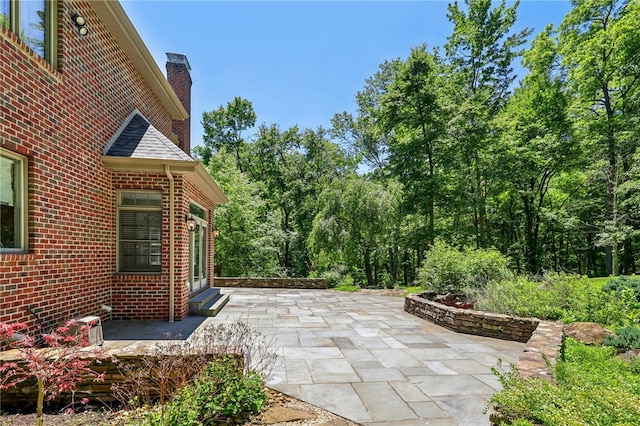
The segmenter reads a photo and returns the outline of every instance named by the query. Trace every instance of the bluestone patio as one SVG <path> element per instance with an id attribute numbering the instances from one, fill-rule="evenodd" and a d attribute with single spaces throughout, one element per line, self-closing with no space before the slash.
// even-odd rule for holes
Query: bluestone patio
<path id="1" fill-rule="evenodd" d="M 365 292 L 349 293 L 326 290 L 254 289 L 226 288 L 222 291 L 231 295 L 230 301 L 216 317 L 205 319 L 203 324 L 242 320 L 272 340 L 272 347 L 280 355 L 267 385 L 275 389 L 364 425 L 489 425 L 488 414 L 483 413 L 492 394 L 501 387 L 491 370 L 502 359 L 502 369 L 510 369 L 510 364 L 516 362 L 525 344 L 456 333 L 404 312 L 403 298 L 383 296 Z M 105 326 L 105 339 L 121 339 L 123 334 L 110 334 L 108 322 Z M 170 325 L 177 329 L 182 325 L 178 322 Z"/>

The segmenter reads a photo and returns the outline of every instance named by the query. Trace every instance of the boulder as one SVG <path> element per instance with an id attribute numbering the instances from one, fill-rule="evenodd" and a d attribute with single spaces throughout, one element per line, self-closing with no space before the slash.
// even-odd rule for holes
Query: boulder
<path id="1" fill-rule="evenodd" d="M 590 322 L 575 322 L 564 326 L 564 335 L 572 338 L 580 342 L 591 345 L 601 346 L 604 342 L 605 336 L 614 334 L 599 324 Z"/>

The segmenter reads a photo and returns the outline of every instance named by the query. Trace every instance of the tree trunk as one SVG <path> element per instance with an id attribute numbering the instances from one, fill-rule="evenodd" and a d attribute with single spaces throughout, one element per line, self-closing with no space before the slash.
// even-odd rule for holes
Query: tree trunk
<path id="1" fill-rule="evenodd" d="M 402 264 L 403 270 L 403 282 L 406 287 L 408 284 L 408 275 L 409 263 L 408 252 L 405 248 L 403 255 L 403 260 Z"/>
<path id="2" fill-rule="evenodd" d="M 289 236 L 289 212 L 285 209 L 283 209 L 283 230 L 286 236 L 285 241 L 284 253 L 283 253 L 281 266 L 285 269 L 287 275 L 289 275 L 292 264 L 291 257 L 291 250 Z"/>
<path id="3" fill-rule="evenodd" d="M 369 249 L 365 249 L 364 254 L 364 261 L 365 273 L 367 281 L 367 286 L 372 287 L 375 285 L 372 272 L 371 257 L 370 251 Z"/>
<path id="4" fill-rule="evenodd" d="M 587 250 L 587 275 L 591 270 L 591 275 L 595 276 L 597 273 L 596 254 L 595 250 L 593 246 L 593 242 L 592 235 L 588 233 L 586 234 Z"/>
<path id="5" fill-rule="evenodd" d="M 633 242 L 631 238 L 626 238 L 623 243 L 623 259 L 622 261 L 623 269 L 622 273 L 626 275 L 630 275 L 634 274 L 636 269 L 635 266 L 635 261 L 633 247 Z"/>
<path id="6" fill-rule="evenodd" d="M 388 251 L 389 251 L 389 274 L 393 284 L 394 282 L 395 284 L 397 277 L 397 250 L 391 247 L 390 247 Z"/>
<path id="7" fill-rule="evenodd" d="M 608 168 L 606 172 L 607 179 L 606 186 L 605 213 L 604 222 L 609 222 L 611 226 L 616 227 L 615 221 L 616 201 L 616 170 L 617 166 L 615 133 L 613 126 L 614 114 L 609 93 L 609 89 L 607 84 L 603 84 L 602 88 L 604 97 L 603 101 L 607 116 L 607 150 Z M 614 243 L 610 241 L 605 244 L 605 259 L 606 275 L 613 275 L 615 267 L 614 260 Z"/>
<path id="8" fill-rule="evenodd" d="M 538 255 L 537 232 L 538 228 L 534 210 L 534 204 L 531 195 L 522 195 L 522 199 L 525 216 L 525 226 L 524 230 L 525 236 L 525 259 L 528 272 L 535 274 L 539 272 Z"/>
<path id="9" fill-rule="evenodd" d="M 44 384 L 42 378 L 38 378 L 37 384 L 38 384 L 37 406 L 36 409 L 37 413 L 36 422 L 36 426 L 44 426 L 43 408 L 44 402 Z"/>

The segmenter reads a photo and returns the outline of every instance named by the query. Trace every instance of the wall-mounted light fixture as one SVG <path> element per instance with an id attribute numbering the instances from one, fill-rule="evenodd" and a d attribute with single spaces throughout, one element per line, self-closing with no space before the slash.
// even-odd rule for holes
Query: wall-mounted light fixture
<path id="1" fill-rule="evenodd" d="M 196 220 L 191 216 L 186 214 L 185 219 L 186 226 L 189 232 L 192 232 L 196 230 L 197 226 Z"/>
<path id="2" fill-rule="evenodd" d="M 220 235 L 220 231 L 218 230 L 213 230 L 213 232 L 212 233 L 214 238 L 218 238 Z"/>
<path id="3" fill-rule="evenodd" d="M 82 36 L 84 36 L 88 34 L 88 30 L 86 27 L 86 20 L 83 16 L 76 14 L 72 15 L 72 17 L 74 23 L 77 28 L 78 33 Z"/>

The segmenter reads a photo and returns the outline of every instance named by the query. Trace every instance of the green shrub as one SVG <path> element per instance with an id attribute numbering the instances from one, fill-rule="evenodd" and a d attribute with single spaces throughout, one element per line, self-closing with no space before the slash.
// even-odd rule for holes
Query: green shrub
<path id="1" fill-rule="evenodd" d="M 210 424 L 227 419 L 234 421 L 247 418 L 250 414 L 259 412 L 268 399 L 264 386 L 265 382 L 264 377 L 256 372 L 244 373 L 241 361 L 231 355 L 210 362 L 199 377 L 191 384 L 181 389 L 167 407 L 146 411 L 142 425 L 166 425 L 193 426 L 205 424 Z"/>
<path id="2" fill-rule="evenodd" d="M 333 288 L 339 285 L 343 278 L 345 273 L 344 269 L 338 266 L 332 269 L 323 271 L 320 275 L 320 277 L 325 279 L 329 288 Z"/>
<path id="3" fill-rule="evenodd" d="M 354 292 L 359 291 L 360 287 L 356 285 L 354 279 L 349 275 L 344 275 L 341 280 L 335 288 L 335 289 L 339 291 Z"/>
<path id="4" fill-rule="evenodd" d="M 622 294 L 626 289 L 630 290 L 633 294 L 637 302 L 640 302 L 640 278 L 637 277 L 621 276 L 617 278 L 613 278 L 609 279 L 603 287 L 603 290 L 613 292 L 617 294 Z"/>
<path id="5" fill-rule="evenodd" d="M 623 326 L 637 323 L 640 318 L 640 304 L 637 302 L 633 293 L 630 289 L 625 289 L 618 294 L 595 287 L 597 288 L 591 288 L 591 293 L 588 294 L 588 302 L 584 308 L 584 318 L 575 320 L 596 322 L 608 326 Z M 577 314 L 576 317 L 581 318 Z"/>
<path id="6" fill-rule="evenodd" d="M 467 271 L 464 264 L 464 256 L 460 251 L 442 242 L 436 242 L 432 248 L 426 254 L 425 259 L 421 267 L 418 272 L 418 279 L 423 288 L 429 290 L 441 293 L 460 290 L 465 287 L 468 281 L 467 276 Z"/>
<path id="7" fill-rule="evenodd" d="M 258 413 L 267 400 L 267 395 L 264 388 L 265 382 L 263 376 L 254 371 L 244 374 L 241 361 L 234 357 L 227 357 L 219 361 L 211 362 L 204 374 L 196 384 L 197 393 L 203 398 L 203 414 L 211 415 L 215 417 L 220 416 L 231 418 L 242 418 L 251 413 Z"/>
<path id="8" fill-rule="evenodd" d="M 493 280 L 478 294 L 475 309 L 506 314 L 567 322 L 584 321 L 595 322 L 610 326 L 630 324 L 636 322 L 640 314 L 632 292 L 625 290 L 618 294 L 603 290 L 585 277 L 556 273 L 546 274 L 540 281 L 522 277 L 498 282 Z"/>
<path id="9" fill-rule="evenodd" d="M 609 335 L 605 337 L 604 344 L 606 346 L 610 346 L 616 349 L 617 352 L 624 352 L 632 350 L 640 350 L 640 328 L 633 326 L 627 326 L 617 330 L 615 335 Z"/>
<path id="10" fill-rule="evenodd" d="M 491 400 L 498 412 L 508 418 L 526 420 L 534 424 L 566 426 L 583 425 L 640 425 L 640 377 L 631 364 L 613 357 L 613 351 L 609 348 L 587 346 L 567 338 L 564 345 L 564 357 L 557 362 L 555 373 L 555 383 L 540 379 L 523 379 L 512 373 L 500 373 L 495 370 L 503 386 L 502 390 L 494 395 Z"/>
<path id="11" fill-rule="evenodd" d="M 506 279 L 511 276 L 507 266 L 507 259 L 496 250 L 491 249 L 485 250 L 468 249 L 463 252 L 438 240 L 426 254 L 424 262 L 418 272 L 418 281 L 424 289 L 441 293 L 463 291 L 483 288 L 491 281 Z"/>
<path id="12" fill-rule="evenodd" d="M 270 375 L 278 355 L 270 349 L 271 341 L 266 339 L 264 335 L 241 321 L 207 324 L 187 341 L 171 340 L 156 343 L 149 355 L 141 358 L 141 363 L 123 364 L 118 368 L 123 380 L 112 386 L 113 394 L 128 412 L 128 424 L 162 426 L 184 426 L 210 424 L 219 424 L 210 419 L 232 417 L 236 420 L 260 409 L 266 400 L 264 385 L 266 378 Z M 211 359 L 212 354 L 242 354 L 241 358 L 230 356 Z"/>
<path id="13" fill-rule="evenodd" d="M 465 258 L 470 281 L 466 286 L 473 288 L 484 288 L 489 282 L 504 280 L 513 277 L 508 267 L 508 259 L 497 250 L 493 249 L 468 249 L 463 252 Z"/>

